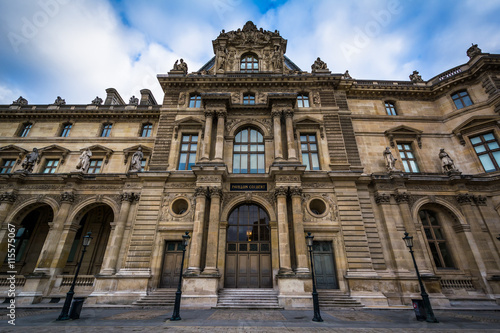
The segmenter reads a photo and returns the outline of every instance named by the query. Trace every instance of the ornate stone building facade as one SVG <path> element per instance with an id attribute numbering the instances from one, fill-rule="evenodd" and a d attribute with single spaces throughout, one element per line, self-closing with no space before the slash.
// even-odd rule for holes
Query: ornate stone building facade
<path id="1" fill-rule="evenodd" d="M 22 97 L 8 105 L 0 106 L 0 243 L 2 296 L 8 297 L 8 272 L 16 271 L 16 297 L 19 303 L 49 302 L 65 296 L 79 257 L 82 237 L 91 230 L 93 238 L 81 270 L 76 291 L 91 303 L 129 304 L 162 288 L 175 288 L 180 266 L 179 241 L 186 230 L 190 232 L 183 279 L 183 306 L 204 307 L 216 306 L 223 290 L 254 288 L 272 290 L 282 308 L 310 307 L 312 285 L 305 233 L 313 233 L 317 282 L 321 294 L 346 295 L 366 306 L 402 306 L 420 294 L 413 265 L 402 238 L 405 231 L 414 237 L 416 259 L 433 304 L 448 307 L 469 302 L 495 305 L 500 293 L 500 127 L 500 55 L 483 53 L 475 44 L 468 51 L 469 61 L 425 82 L 415 70 L 408 81 L 371 81 L 352 78 L 348 72 L 333 74 L 319 57 L 307 73 L 285 56 L 287 41 L 277 33 L 264 30 L 249 22 L 240 30 L 221 33 L 213 42 L 215 56 L 196 72 L 189 72 L 185 61 L 176 62 L 171 72 L 157 77 L 165 95 L 160 105 L 147 89 L 126 104 L 115 89 L 108 89 L 105 101 L 97 97 L 88 105 L 69 105 L 60 97 L 51 105 L 31 105 Z"/>

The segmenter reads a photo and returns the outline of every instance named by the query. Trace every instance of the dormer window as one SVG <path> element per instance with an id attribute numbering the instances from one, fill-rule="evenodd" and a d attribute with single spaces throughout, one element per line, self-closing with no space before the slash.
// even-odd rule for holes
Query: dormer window
<path id="1" fill-rule="evenodd" d="M 243 104 L 246 105 L 255 105 L 255 94 L 249 93 L 247 93 L 243 95 Z"/>
<path id="2" fill-rule="evenodd" d="M 258 59 L 255 55 L 251 54 L 247 54 L 242 56 L 240 66 L 241 72 L 250 73 L 254 72 L 258 72 L 259 69 L 258 64 Z"/>

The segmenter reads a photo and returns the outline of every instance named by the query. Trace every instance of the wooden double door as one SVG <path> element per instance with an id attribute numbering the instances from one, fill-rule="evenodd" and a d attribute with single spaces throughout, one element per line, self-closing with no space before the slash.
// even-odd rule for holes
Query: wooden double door
<path id="1" fill-rule="evenodd" d="M 182 242 L 171 242 L 167 241 L 165 245 L 164 256 L 162 268 L 162 273 L 160 281 L 160 288 L 175 288 L 177 287 L 181 270 L 181 263 L 183 251 L 182 248 Z"/>
<path id="2" fill-rule="evenodd" d="M 244 204 L 234 209 L 231 213 L 228 220 L 228 225 L 226 248 L 225 280 L 224 285 L 227 288 L 272 288 L 272 276 L 271 253 L 269 219 L 267 213 L 260 206 L 249 204 Z"/>

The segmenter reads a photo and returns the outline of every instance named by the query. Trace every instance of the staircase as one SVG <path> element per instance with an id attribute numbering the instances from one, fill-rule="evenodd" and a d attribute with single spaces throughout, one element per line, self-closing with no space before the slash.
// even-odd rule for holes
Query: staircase
<path id="1" fill-rule="evenodd" d="M 175 297 L 176 289 L 174 288 L 162 288 L 151 292 L 146 296 L 132 303 L 133 305 L 137 306 L 148 307 L 159 306 L 166 307 L 173 306 L 175 301 Z"/>
<path id="2" fill-rule="evenodd" d="M 320 308 L 347 308 L 351 309 L 364 307 L 365 306 L 358 301 L 353 299 L 349 296 L 342 293 L 338 291 L 327 291 L 323 290 L 318 292 L 318 297 Z"/>
<path id="3" fill-rule="evenodd" d="M 267 289 L 259 288 L 257 289 L 223 289 L 219 290 L 217 306 L 214 308 L 221 309 L 283 309 L 279 305 L 277 292 L 272 289 Z"/>

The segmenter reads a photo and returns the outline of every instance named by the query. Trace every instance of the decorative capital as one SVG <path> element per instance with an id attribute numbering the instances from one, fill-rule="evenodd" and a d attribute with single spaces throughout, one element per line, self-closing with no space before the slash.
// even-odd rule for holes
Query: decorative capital
<path id="1" fill-rule="evenodd" d="M 274 119 L 276 117 L 280 118 L 282 114 L 282 111 L 280 110 L 273 110 L 271 113 L 271 114 Z"/>
<path id="2" fill-rule="evenodd" d="M 294 113 L 293 110 L 286 110 L 284 113 L 285 118 L 293 118 Z"/>
<path id="3" fill-rule="evenodd" d="M 226 118 L 227 114 L 227 111 L 225 110 L 216 110 L 215 112 L 218 118 Z"/>
<path id="4" fill-rule="evenodd" d="M 194 197 L 206 197 L 208 193 L 208 192 L 207 188 L 203 187 L 197 187 L 196 189 L 195 187 Z"/>
<path id="5" fill-rule="evenodd" d="M 130 202 L 137 201 L 140 199 L 140 195 L 136 194 L 132 192 L 130 193 L 122 193 L 120 196 L 120 200 L 122 201 L 126 201 Z"/>
<path id="6" fill-rule="evenodd" d="M 463 205 L 467 204 L 471 204 L 474 198 L 467 193 L 464 194 L 462 193 L 457 195 L 456 194 L 456 199 L 459 204 Z"/>
<path id="7" fill-rule="evenodd" d="M 8 202 L 12 203 L 16 201 L 17 197 L 17 196 L 15 193 L 11 192 L 4 192 L 4 193 L 0 195 L 0 201 L 4 202 Z"/>
<path id="8" fill-rule="evenodd" d="M 69 203 L 73 203 L 75 199 L 75 194 L 71 192 L 62 192 L 60 196 L 60 202 L 62 203 L 66 202 Z"/>
<path id="9" fill-rule="evenodd" d="M 378 193 L 379 192 L 375 193 L 375 202 L 379 205 L 383 204 L 387 204 L 390 203 L 390 196 L 384 193 L 380 194 Z"/>
<path id="10" fill-rule="evenodd" d="M 219 187 L 210 187 L 209 190 L 210 197 L 220 197 L 218 198 L 222 199 L 223 193 L 221 188 Z"/>
<path id="11" fill-rule="evenodd" d="M 281 186 L 278 188 L 276 188 L 274 193 L 275 197 L 286 196 L 288 192 L 288 189 L 285 187 Z"/>
<path id="12" fill-rule="evenodd" d="M 295 196 L 301 196 L 302 194 L 302 187 L 296 186 L 290 189 L 290 194 L 292 197 Z"/>
<path id="13" fill-rule="evenodd" d="M 205 118 L 212 118 L 214 115 L 214 111 L 212 110 L 205 110 L 204 112 Z"/>
<path id="14" fill-rule="evenodd" d="M 486 204 L 487 198 L 486 196 L 478 195 L 479 196 L 473 195 L 472 197 L 474 201 L 475 204 L 479 206 L 485 206 Z"/>
<path id="15" fill-rule="evenodd" d="M 410 199 L 410 195 L 406 192 L 398 192 L 394 195 L 396 203 L 400 204 L 403 203 L 409 203 Z"/>

